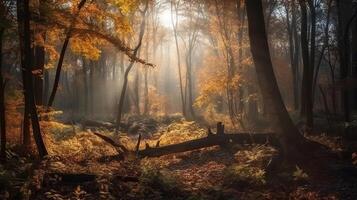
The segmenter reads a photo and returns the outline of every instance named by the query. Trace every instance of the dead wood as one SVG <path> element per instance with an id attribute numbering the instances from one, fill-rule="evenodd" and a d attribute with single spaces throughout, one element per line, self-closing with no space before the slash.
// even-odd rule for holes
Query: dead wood
<path id="1" fill-rule="evenodd" d="M 92 133 L 99 137 L 103 140 L 108 143 L 115 148 L 118 152 L 118 153 L 122 153 L 122 152 L 126 153 L 129 152 L 127 148 L 123 145 L 116 142 L 112 139 L 106 136 L 99 133 L 94 132 Z"/>
<path id="2" fill-rule="evenodd" d="M 219 145 L 224 146 L 230 143 L 239 144 L 264 144 L 269 143 L 273 145 L 277 145 L 278 143 L 277 139 L 270 133 L 256 133 L 252 134 L 246 133 L 238 133 L 236 134 L 216 134 L 208 136 L 204 138 L 197 139 L 184 142 L 178 144 L 174 144 L 160 147 L 156 148 L 152 148 L 150 147 L 143 150 L 138 150 L 138 155 L 141 157 L 156 157 L 169 154 L 190 151 L 197 149 L 214 146 Z"/>
<path id="3" fill-rule="evenodd" d="M 159 147 L 159 141 L 157 142 L 156 147 L 150 147 L 146 142 L 145 149 L 139 151 L 139 146 L 141 141 L 141 137 L 139 135 L 137 146 L 136 144 L 135 154 L 139 157 L 158 157 L 164 155 L 194 150 L 218 145 L 223 147 L 230 143 L 235 144 L 266 144 L 268 143 L 276 147 L 279 147 L 279 143 L 277 139 L 273 133 L 246 133 L 224 134 L 224 125 L 221 123 L 217 123 L 217 134 L 213 134 L 209 130 L 209 133 L 207 137 L 192 140 L 176 144 Z M 115 141 L 108 137 L 98 133 L 92 132 L 97 136 L 117 149 L 119 148 L 127 155 L 132 152 L 125 147 L 121 144 L 116 143 Z M 120 151 L 117 152 L 121 153 Z"/>

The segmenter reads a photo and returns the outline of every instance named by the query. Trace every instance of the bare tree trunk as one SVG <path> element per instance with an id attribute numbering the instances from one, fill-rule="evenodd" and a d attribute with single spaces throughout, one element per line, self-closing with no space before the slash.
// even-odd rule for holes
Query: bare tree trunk
<path id="1" fill-rule="evenodd" d="M 265 27 L 262 4 L 261 0 L 245 0 L 246 4 L 248 20 L 248 24 L 250 43 L 251 50 L 261 92 L 263 96 L 267 111 L 271 118 L 273 128 L 279 136 L 279 139 L 282 146 L 282 150 L 287 154 L 294 155 L 298 153 L 296 148 L 304 144 L 305 140 L 293 123 L 287 111 L 281 96 L 275 76 L 270 56 L 268 42 Z"/>
<path id="2" fill-rule="evenodd" d="M 346 32 L 347 22 L 350 19 L 351 15 L 351 6 L 352 8 L 351 0 L 348 0 L 344 1 L 336 1 L 337 3 L 338 15 L 338 47 L 340 66 L 340 79 L 343 80 L 347 79 L 349 74 L 349 68 L 350 70 L 349 62 L 350 46 L 349 42 L 345 40 L 345 36 L 349 36 L 349 32 Z M 342 109 L 343 107 L 344 119 L 347 123 L 348 122 L 350 121 L 350 102 L 349 98 L 350 98 L 349 91 L 344 89 L 341 93 Z"/>
<path id="3" fill-rule="evenodd" d="M 355 16 L 354 22 L 350 25 L 352 25 L 352 40 L 351 45 L 352 45 L 351 49 L 353 50 L 352 53 L 352 74 L 353 78 L 357 79 L 357 20 Z M 353 94 L 353 106 L 356 111 L 357 109 L 357 89 L 354 89 Z M 357 13 L 357 9 L 355 5 L 355 9 L 354 12 Z"/>
<path id="4" fill-rule="evenodd" d="M 84 111 L 85 117 L 88 113 L 88 98 L 89 94 L 87 78 L 87 68 L 88 70 L 87 64 L 88 64 L 86 60 L 85 59 L 84 57 L 82 60 L 83 64 L 82 69 L 83 77 L 83 81 L 84 97 L 84 103 L 83 108 L 84 106 Z"/>
<path id="5" fill-rule="evenodd" d="M 94 112 L 94 90 L 95 92 L 94 83 L 94 79 L 95 65 L 94 61 L 90 61 L 90 71 L 89 80 L 90 94 L 89 101 L 90 109 L 90 113 L 93 118 Z"/>
<path id="6" fill-rule="evenodd" d="M 29 0 L 17 0 L 17 13 L 18 19 L 19 35 L 21 50 L 21 58 L 22 72 L 24 75 L 24 82 L 23 84 L 24 88 L 25 102 L 25 106 L 28 106 L 29 112 L 31 116 L 32 126 L 33 133 L 34 137 L 40 157 L 44 157 L 48 154 L 42 138 L 37 111 L 33 90 L 33 84 L 31 68 L 32 68 L 31 46 L 30 31 L 30 19 Z"/>
<path id="7" fill-rule="evenodd" d="M 74 92 L 74 96 L 72 104 L 73 108 L 73 112 L 74 110 L 78 117 L 78 115 L 80 112 L 80 89 L 79 85 L 80 79 L 80 73 L 79 71 L 75 69 L 74 72 L 73 84 Z"/>
<path id="8" fill-rule="evenodd" d="M 330 71 L 330 73 L 332 84 L 332 88 L 331 97 L 332 101 L 333 113 L 335 116 L 337 113 L 337 108 L 336 97 L 335 76 L 335 65 L 332 64 L 331 57 L 331 52 L 330 47 L 327 47 L 328 59 L 328 63 Z"/>
<path id="9" fill-rule="evenodd" d="M 34 79 L 35 95 L 36 105 L 43 105 L 43 74 L 45 62 L 45 51 L 44 46 L 39 46 L 38 44 L 35 48 L 35 59 L 36 59 L 34 67 L 35 67 L 34 70 L 36 70 L 35 78 Z M 41 34 L 44 40 L 45 40 L 45 33 L 43 34 Z"/>
<path id="10" fill-rule="evenodd" d="M 286 15 L 287 21 L 288 39 L 289 45 L 290 63 L 293 80 L 292 82 L 293 84 L 294 97 L 293 101 L 294 109 L 297 110 L 299 106 L 299 102 L 298 81 L 298 53 L 299 47 L 298 49 L 297 36 L 297 26 L 296 21 L 295 4 L 294 6 L 295 1 L 291 2 L 286 3 Z M 289 12 L 291 8 L 291 21 L 290 18 L 290 14 Z"/>
<path id="11" fill-rule="evenodd" d="M 313 104 L 315 100 L 315 93 L 317 85 L 321 63 L 325 53 L 325 51 L 329 45 L 329 32 L 330 26 L 329 28 L 330 22 L 330 16 L 331 10 L 332 0 L 328 0 L 327 5 L 328 5 L 326 17 L 326 23 L 324 31 L 324 40 L 322 48 L 316 64 L 315 70 L 315 74 L 313 76 L 312 90 L 313 96 Z"/>
<path id="12" fill-rule="evenodd" d="M 128 76 L 132 68 L 135 63 L 136 62 L 132 60 L 129 65 L 125 71 L 124 75 L 124 79 L 122 88 L 119 100 L 118 109 L 116 127 L 116 132 L 118 132 L 120 127 L 121 120 L 123 108 L 128 81 Z M 142 44 L 143 37 L 144 35 L 146 22 L 145 17 L 148 7 L 148 1 L 146 1 L 146 5 L 144 11 L 141 12 L 142 20 L 140 27 L 140 31 L 138 41 L 138 43 L 133 53 L 134 57 L 137 55 L 140 48 Z"/>
<path id="13" fill-rule="evenodd" d="M 240 25 L 238 37 L 238 48 L 239 46 L 238 55 L 238 70 L 242 70 L 243 54 L 243 46 L 244 34 L 244 30 L 246 19 L 246 12 L 244 2 L 245 1 L 237 0 L 238 19 L 241 25 Z M 236 107 L 236 112 L 239 116 L 238 119 L 240 124 L 244 131 L 245 125 L 243 121 L 244 103 L 244 93 L 243 86 L 240 84 L 238 87 L 238 93 L 239 95 L 236 103 L 235 104 L 237 108 Z"/>
<path id="14" fill-rule="evenodd" d="M 145 68 L 144 75 L 144 115 L 147 115 L 149 112 L 149 99 L 148 78 L 148 70 L 149 69 Z"/>
<path id="15" fill-rule="evenodd" d="M 297 29 L 297 15 L 295 5 L 297 4 L 293 4 L 292 7 L 292 30 L 293 34 L 294 50 L 293 61 L 294 61 L 293 65 L 294 71 L 293 75 L 294 75 L 293 79 L 295 83 L 294 84 L 294 102 L 296 110 L 298 110 L 300 105 L 300 100 L 299 102 L 300 96 L 301 94 L 299 90 L 300 90 L 300 51 L 301 51 L 300 38 Z"/>
<path id="16" fill-rule="evenodd" d="M 192 56 L 193 46 L 192 49 L 189 49 L 189 52 L 187 56 L 187 65 L 186 76 L 188 83 L 187 88 L 188 86 L 188 106 L 190 114 L 190 118 L 191 116 L 194 120 L 196 117 L 195 112 L 193 108 L 193 87 L 192 70 Z"/>
<path id="17" fill-rule="evenodd" d="M 2 44 L 3 39 L 3 35 L 5 30 L 2 28 L 0 28 L 0 131 L 1 135 L 0 140 L 1 140 L 0 153 L 0 162 L 4 162 L 6 159 L 6 128 L 5 109 L 5 101 L 4 97 L 5 89 L 5 82 L 2 73 L 2 52 L 3 42 Z"/>
<path id="18" fill-rule="evenodd" d="M 22 127 L 22 143 L 25 149 L 27 149 L 29 148 L 31 144 L 30 127 L 30 118 L 29 105 L 25 105 L 27 104 L 25 103 L 29 101 L 25 99 L 28 97 L 24 96 L 24 100 L 25 102 L 23 118 Z M 24 78 L 23 76 L 23 82 L 24 80 L 25 76 Z"/>
<path id="19" fill-rule="evenodd" d="M 49 81 L 50 83 L 49 77 L 49 73 L 48 69 L 44 69 L 44 84 L 43 97 L 43 101 L 46 102 L 48 101 L 49 95 L 49 86 L 50 88 L 49 83 L 50 85 Z"/>
<path id="20" fill-rule="evenodd" d="M 69 70 L 65 71 L 64 78 L 64 83 L 66 91 L 65 94 L 65 98 L 68 99 L 66 98 L 70 99 L 73 99 L 73 97 L 71 89 L 69 82 L 69 71 L 67 71 Z M 66 109 L 71 109 L 70 105 L 71 103 L 71 101 L 66 101 L 65 106 Z"/>
<path id="21" fill-rule="evenodd" d="M 310 52 L 309 59 L 310 65 L 309 63 L 308 84 L 309 82 L 307 93 L 308 93 L 308 97 L 306 103 L 306 108 L 307 126 L 311 128 L 313 128 L 313 99 L 314 94 L 313 93 L 313 79 L 315 67 L 315 57 L 316 37 L 316 13 L 315 9 L 314 0 L 309 0 L 306 2 L 308 2 L 310 13 L 310 18 L 311 28 L 309 37 L 310 39 Z"/>
<path id="22" fill-rule="evenodd" d="M 180 90 L 180 94 L 182 106 L 182 113 L 185 118 L 186 116 L 186 99 L 184 96 L 183 82 L 182 78 L 181 63 L 180 52 L 179 48 L 177 28 L 178 18 L 178 6 L 180 2 L 179 0 L 175 2 L 173 1 L 171 1 L 171 20 L 174 33 L 175 43 L 176 47 L 177 63 L 179 79 Z M 174 13 L 176 17 L 176 18 L 173 17 Z"/>
<path id="23" fill-rule="evenodd" d="M 148 80 L 148 70 L 146 67 L 144 70 L 144 112 L 143 110 L 144 115 L 147 115 L 149 111 L 149 101 Z M 150 59 L 149 58 L 149 38 L 147 38 L 146 45 L 145 54 L 146 52 L 146 60 Z M 149 30 L 149 26 L 147 26 L 147 33 Z"/>
<path id="24" fill-rule="evenodd" d="M 133 89 L 134 95 L 135 111 L 136 114 L 139 115 L 140 115 L 140 100 L 139 89 L 140 85 L 139 81 L 140 83 L 140 79 L 139 75 L 140 77 L 139 71 L 137 68 L 136 71 L 134 81 L 134 85 Z"/>
<path id="25" fill-rule="evenodd" d="M 313 64 L 311 67 L 312 62 L 310 56 L 313 54 L 309 54 L 308 28 L 307 20 L 307 13 L 306 2 L 302 0 L 299 0 L 300 5 L 301 9 L 301 46 L 302 50 L 303 68 L 302 88 L 301 97 L 301 115 L 305 117 L 307 126 L 310 128 L 314 127 L 313 126 L 313 122 L 312 103 L 312 79 L 311 72 L 313 75 Z M 316 37 L 311 34 L 310 37 Z M 314 45 L 311 45 L 311 49 L 312 47 Z M 312 67 L 312 72 L 311 70 Z"/>
<path id="26" fill-rule="evenodd" d="M 58 63 L 57 65 L 55 78 L 54 83 L 51 94 L 49 98 L 48 105 L 46 106 L 51 107 L 54 101 L 55 96 L 58 88 L 61 72 L 63 62 L 67 47 L 68 47 L 69 41 L 72 35 L 72 33 L 75 23 L 77 16 L 78 16 L 81 9 L 84 5 L 86 2 L 86 0 L 81 0 L 77 7 L 77 10 L 71 22 L 70 26 L 67 31 L 65 40 L 62 47 Z"/>

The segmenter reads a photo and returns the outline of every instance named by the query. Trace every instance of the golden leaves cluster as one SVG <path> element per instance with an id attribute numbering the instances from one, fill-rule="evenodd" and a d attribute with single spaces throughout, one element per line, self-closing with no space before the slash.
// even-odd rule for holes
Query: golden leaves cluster
<path id="1" fill-rule="evenodd" d="M 129 19 L 131 13 L 135 12 L 140 4 L 140 0 L 115 0 L 93 1 L 87 1 L 76 16 L 77 7 L 79 0 L 72 1 L 66 0 L 56 0 L 54 1 L 46 1 L 39 10 L 41 10 L 40 16 L 38 21 L 34 20 L 35 24 L 40 24 L 42 31 L 36 34 L 36 45 L 44 46 L 48 59 L 46 64 L 46 68 L 50 68 L 54 66 L 58 60 L 59 54 L 64 40 L 70 29 L 73 22 L 69 48 L 74 55 L 82 56 L 87 59 L 92 60 L 96 60 L 100 58 L 101 54 L 101 49 L 110 43 L 102 35 L 114 38 L 122 39 L 131 34 L 133 30 L 131 22 Z M 65 64 L 71 59 L 76 57 L 66 57 Z M 80 32 L 75 31 L 80 29 Z"/>

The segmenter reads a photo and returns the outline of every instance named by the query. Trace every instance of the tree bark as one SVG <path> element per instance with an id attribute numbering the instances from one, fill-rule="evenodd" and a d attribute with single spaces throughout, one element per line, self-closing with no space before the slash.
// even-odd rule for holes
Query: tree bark
<path id="1" fill-rule="evenodd" d="M 45 51 L 44 46 L 38 46 L 38 44 L 35 48 L 35 54 L 36 62 L 34 70 L 38 71 L 35 76 L 34 84 L 35 90 L 35 95 L 36 105 L 43 105 L 43 74 L 45 62 Z"/>
<path id="2" fill-rule="evenodd" d="M 298 81 L 298 53 L 299 49 L 296 37 L 297 37 L 297 30 L 295 6 L 295 1 L 291 1 L 293 2 L 287 2 L 286 5 L 286 17 L 287 25 L 288 37 L 289 49 L 290 63 L 293 80 L 292 82 L 293 86 L 294 95 L 293 100 L 294 110 L 298 110 L 299 106 L 299 102 Z M 290 20 L 290 16 L 291 14 L 291 18 Z"/>
<path id="3" fill-rule="evenodd" d="M 148 115 L 149 113 L 149 95 L 148 78 L 148 70 L 146 67 L 144 70 L 144 112 L 143 110 L 144 114 L 144 115 Z"/>
<path id="4" fill-rule="evenodd" d="M 289 155 L 293 157 L 299 154 L 296 147 L 302 147 L 306 142 L 305 138 L 300 133 L 293 123 L 287 111 L 279 91 L 272 64 L 265 27 L 262 4 L 262 0 L 245 0 L 247 11 L 250 46 L 257 75 L 260 88 L 268 114 L 270 116 L 272 127 L 277 134 L 280 141 L 283 152 L 282 152 L 285 156 Z"/>
<path id="5" fill-rule="evenodd" d="M 85 58 L 82 59 L 83 63 L 82 69 L 83 75 L 83 83 L 84 95 L 83 99 L 84 97 L 84 106 L 83 104 L 84 112 L 85 117 L 88 113 L 88 98 L 89 94 L 87 78 L 87 68 L 88 70 L 87 64 L 88 64 L 86 60 L 85 59 Z"/>
<path id="6" fill-rule="evenodd" d="M 86 2 L 86 0 L 81 0 L 77 7 L 77 10 L 71 22 L 70 26 L 67 31 L 65 40 L 64 41 L 61 51 L 58 63 L 57 65 L 55 78 L 53 87 L 48 101 L 48 105 L 46 106 L 50 107 L 53 105 L 54 99 L 58 88 L 61 72 L 62 67 L 64 58 L 70 38 L 71 38 L 73 29 L 75 24 L 75 21 L 81 9 L 84 5 Z"/>
<path id="7" fill-rule="evenodd" d="M 148 79 L 148 70 L 146 67 L 144 70 L 144 109 L 143 114 L 146 115 L 148 114 L 149 110 L 149 96 Z M 145 57 L 147 61 L 149 58 L 149 39 L 147 38 L 146 44 L 146 48 L 145 51 L 146 55 Z M 149 26 L 147 26 L 147 32 L 149 32 Z"/>
<path id="8" fill-rule="evenodd" d="M 351 12 L 352 2 L 351 0 L 347 0 L 345 1 L 337 1 L 338 19 L 338 47 L 340 66 L 340 79 L 343 80 L 348 78 L 349 74 L 350 65 L 349 62 L 350 54 L 350 50 L 349 37 L 346 43 L 345 37 L 350 35 L 349 32 L 345 32 L 347 29 L 346 28 L 348 21 L 349 20 L 351 16 Z M 341 91 L 341 97 L 342 107 L 344 115 L 344 120 L 347 122 L 351 121 L 350 120 L 350 91 L 348 90 L 343 90 L 345 91 Z"/>
<path id="9" fill-rule="evenodd" d="M 95 92 L 94 84 L 95 86 L 94 81 L 95 66 L 95 62 L 94 61 L 90 61 L 90 67 L 89 84 L 90 92 L 89 94 L 90 98 L 89 96 L 89 101 L 90 113 L 93 118 L 94 112 L 94 90 Z"/>
<path id="10" fill-rule="evenodd" d="M 0 132 L 1 134 L 0 139 L 1 143 L 0 150 L 0 161 L 2 162 L 6 160 L 6 128 L 5 109 L 5 98 L 4 100 L 5 92 L 5 84 L 2 72 L 2 52 L 3 42 L 2 44 L 4 32 L 5 30 L 2 28 L 0 28 Z"/>
<path id="11" fill-rule="evenodd" d="M 133 90 L 134 96 L 135 114 L 140 115 L 140 97 L 139 92 L 140 88 L 139 90 L 140 84 L 140 76 L 139 71 L 137 68 L 136 71 L 134 79 L 134 85 Z"/>
<path id="12" fill-rule="evenodd" d="M 49 89 L 50 86 L 49 73 L 48 69 L 44 69 L 44 85 L 43 96 L 43 100 L 44 102 L 48 102 L 49 96 L 49 91 L 50 87 Z"/>
<path id="13" fill-rule="evenodd" d="M 314 66 L 311 58 L 312 52 L 310 55 L 309 51 L 308 28 L 307 10 L 306 3 L 304 0 L 299 0 L 299 2 L 301 10 L 301 47 L 302 51 L 303 69 L 302 87 L 301 98 L 301 114 L 306 120 L 306 125 L 310 128 L 312 128 L 313 124 L 312 101 L 312 82 L 313 66 Z M 310 37 L 316 37 L 311 34 L 310 33 Z M 310 48 L 312 49 L 312 43 Z"/>
<path id="14" fill-rule="evenodd" d="M 128 76 L 132 68 L 135 63 L 136 62 L 132 60 L 129 65 L 125 71 L 124 75 L 124 79 L 122 88 L 119 100 L 118 108 L 117 119 L 116 126 L 117 124 L 116 131 L 117 132 L 118 132 L 120 127 L 121 120 L 123 109 L 123 108 L 128 81 Z M 145 17 L 148 7 L 149 2 L 147 1 L 146 0 L 146 5 L 144 11 L 141 12 L 142 20 L 140 27 L 140 31 L 138 41 L 138 43 L 133 53 L 133 54 L 135 58 L 138 53 L 138 51 L 139 51 L 142 44 L 142 42 L 145 30 L 146 22 Z"/>
<path id="15" fill-rule="evenodd" d="M 29 114 L 31 115 L 32 128 L 34 137 L 40 157 L 44 157 L 48 154 L 42 138 L 37 111 L 33 90 L 32 67 L 31 47 L 30 28 L 30 19 L 29 0 L 17 0 L 17 11 L 18 21 L 19 35 L 21 54 L 21 59 L 22 71 L 24 79 L 23 86 L 24 86 L 25 106 L 27 106 L 29 110 Z"/>
<path id="16" fill-rule="evenodd" d="M 177 64 L 178 70 L 179 79 L 180 93 L 182 108 L 182 113 L 185 118 L 186 116 L 186 101 L 184 96 L 182 75 L 181 66 L 181 62 L 179 45 L 178 40 L 177 26 L 178 20 L 178 5 L 180 2 L 181 1 L 177 1 L 176 3 L 173 1 L 171 1 L 171 20 L 174 33 L 175 42 L 176 48 Z M 174 20 L 174 13 L 176 17 Z"/>
<path id="17" fill-rule="evenodd" d="M 352 43 L 351 41 L 352 48 L 350 49 L 353 49 L 352 54 L 352 74 L 353 78 L 357 78 L 357 19 L 356 19 L 357 17 L 355 17 L 354 22 L 350 25 L 352 25 L 351 30 L 352 28 Z M 357 89 L 354 89 L 353 94 L 353 106 L 356 111 L 357 109 Z M 357 7 L 355 2 L 355 8 L 354 12 L 357 13 Z"/>
<path id="18" fill-rule="evenodd" d="M 315 57 L 316 37 L 316 11 L 315 7 L 314 0 L 309 0 L 306 2 L 308 2 L 310 13 L 310 18 L 311 28 L 309 37 L 310 39 L 310 52 L 309 59 L 310 65 L 309 63 L 308 84 L 309 82 L 307 93 L 308 93 L 308 97 L 306 103 L 306 110 L 307 126 L 311 128 L 313 128 L 313 108 L 314 104 L 313 99 L 314 94 L 313 93 L 313 79 L 315 68 Z"/>

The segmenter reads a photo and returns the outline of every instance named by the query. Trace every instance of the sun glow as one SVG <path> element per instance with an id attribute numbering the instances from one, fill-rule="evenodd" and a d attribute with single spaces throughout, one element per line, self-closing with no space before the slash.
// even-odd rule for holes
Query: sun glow
<path id="1" fill-rule="evenodd" d="M 162 25 L 167 28 L 171 28 L 172 26 L 171 14 L 171 10 L 169 9 L 167 9 L 165 10 L 159 14 L 159 20 Z"/>

